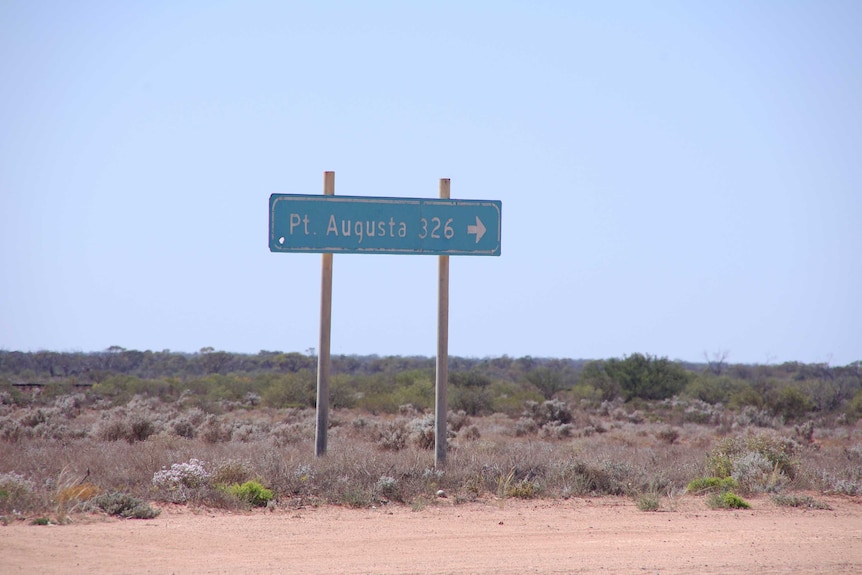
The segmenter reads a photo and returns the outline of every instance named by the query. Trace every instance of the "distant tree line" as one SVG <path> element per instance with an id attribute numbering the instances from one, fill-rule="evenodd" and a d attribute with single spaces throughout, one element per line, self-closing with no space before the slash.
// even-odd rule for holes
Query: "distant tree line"
<path id="1" fill-rule="evenodd" d="M 0 376 L 39 382 L 54 379 L 69 379 L 97 383 L 113 375 L 121 374 L 144 378 L 174 377 L 185 378 L 217 374 L 296 373 L 305 370 L 316 370 L 317 356 L 297 352 L 261 351 L 257 354 L 246 354 L 218 351 L 208 347 L 194 353 L 128 350 L 117 346 L 113 346 L 102 352 L 54 352 L 50 351 L 26 352 L 0 350 Z M 577 372 L 586 361 L 524 357 L 518 358 L 504 357 L 484 359 L 449 357 L 450 372 L 479 371 L 484 377 L 515 380 L 540 366 L 556 373 Z M 396 374 L 413 370 L 434 369 L 435 359 L 419 356 L 382 356 L 332 355 L 332 372 L 353 375 Z"/>
<path id="2" fill-rule="evenodd" d="M 518 414 L 526 402 L 559 399 L 573 403 L 663 401 L 678 395 L 735 409 L 761 409 L 790 421 L 814 415 L 842 415 L 852 421 L 862 416 L 862 361 L 841 367 L 793 362 L 774 365 L 727 364 L 721 359 L 700 364 L 671 361 L 666 358 L 636 353 L 621 358 L 587 360 L 523 357 L 468 358 L 449 357 L 449 406 L 475 416 L 496 412 Z M 45 394 L 61 393 L 75 386 L 87 386 L 91 393 L 120 402 L 138 394 L 172 400 L 184 394 L 211 411 L 224 402 L 243 402 L 274 407 L 305 407 L 314 406 L 317 358 L 311 353 L 264 351 L 252 355 L 203 348 L 197 353 L 129 350 L 116 346 L 97 353 L 25 352 L 0 350 L 0 388 L 11 397 L 20 394 L 21 385 L 42 386 Z M 434 408 L 434 358 L 415 356 L 337 355 L 332 357 L 331 401 L 334 407 L 365 409 L 372 412 L 394 412 L 407 403 L 420 410 Z"/>

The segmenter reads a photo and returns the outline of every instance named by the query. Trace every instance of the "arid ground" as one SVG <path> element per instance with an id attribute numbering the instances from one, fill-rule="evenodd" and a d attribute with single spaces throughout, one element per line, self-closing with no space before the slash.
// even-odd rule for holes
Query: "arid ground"
<path id="1" fill-rule="evenodd" d="M 0 573 L 76 574 L 81 573 L 142 574 L 146 573 L 215 574 L 219 573 L 424 574 L 722 573 L 793 573 L 856 574 L 862 572 L 862 502 L 859 498 L 837 497 L 819 498 L 832 508 L 828 511 L 774 506 L 766 496 L 752 499 L 751 510 L 712 510 L 699 497 L 683 496 L 664 512 L 640 512 L 631 499 L 611 497 L 559 500 L 489 500 L 456 505 L 446 498 L 420 509 L 402 505 L 357 509 L 330 506 L 238 513 L 165 505 L 157 518 L 150 520 L 124 520 L 79 514 L 70 525 L 37 526 L 18 521 L 0 529 Z"/>

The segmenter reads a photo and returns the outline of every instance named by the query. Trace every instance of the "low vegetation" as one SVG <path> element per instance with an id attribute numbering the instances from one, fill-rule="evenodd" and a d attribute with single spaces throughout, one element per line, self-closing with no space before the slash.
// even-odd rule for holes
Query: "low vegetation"
<path id="1" fill-rule="evenodd" d="M 273 492 L 265 487 L 260 483 L 256 481 L 248 481 L 242 484 L 220 485 L 218 487 L 243 502 L 255 507 L 265 507 L 273 498 Z"/>
<path id="2" fill-rule="evenodd" d="M 804 508 L 820 510 L 829 510 L 832 508 L 827 504 L 814 498 L 809 495 L 789 493 L 791 494 L 775 494 L 771 496 L 772 502 L 778 506 L 800 508 Z"/>
<path id="3" fill-rule="evenodd" d="M 708 496 L 707 500 L 707 504 L 710 508 L 717 509 L 748 509 L 752 506 L 742 498 L 731 491 L 726 491 L 719 493 L 714 493 Z"/>
<path id="4" fill-rule="evenodd" d="M 110 515 L 124 518 L 145 519 L 150 519 L 155 517 L 161 512 L 153 508 L 146 502 L 125 493 L 115 492 L 110 492 L 95 497 L 92 501 L 92 506 Z"/>
<path id="5" fill-rule="evenodd" d="M 696 494 L 700 494 L 716 492 L 726 492 L 738 488 L 738 482 L 731 477 L 719 478 L 721 477 L 704 477 L 692 480 L 687 486 L 686 490 L 690 493 Z"/>
<path id="6" fill-rule="evenodd" d="M 660 495 L 654 492 L 641 494 L 636 498 L 636 505 L 639 510 L 649 512 L 659 511 L 661 506 L 660 499 Z"/>
<path id="7" fill-rule="evenodd" d="M 395 503 L 421 508 L 444 496 L 457 503 L 488 497 L 510 498 L 628 496 L 644 511 L 660 510 L 685 491 L 716 508 L 743 508 L 747 497 L 767 494 L 775 505 L 817 508 L 809 492 L 858 496 L 862 489 L 862 362 L 840 368 L 821 365 L 746 366 L 711 362 L 698 366 L 638 354 L 608 361 L 547 360 L 531 358 L 451 359 L 448 428 L 449 462 L 443 469 L 434 468 L 433 360 L 424 358 L 334 357 L 328 455 L 314 458 L 314 356 L 291 353 L 232 354 L 206 349 L 195 355 L 113 349 L 100 354 L 21 353 L 0 351 L 0 521 L 28 518 L 64 523 L 73 512 L 96 511 L 123 517 L 153 517 L 164 504 L 198 505 L 235 509 L 333 504 L 357 507 Z"/>

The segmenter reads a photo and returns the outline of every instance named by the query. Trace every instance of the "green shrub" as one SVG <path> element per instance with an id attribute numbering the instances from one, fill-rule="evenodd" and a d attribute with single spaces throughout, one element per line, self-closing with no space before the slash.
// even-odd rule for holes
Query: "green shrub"
<path id="1" fill-rule="evenodd" d="M 591 387 L 597 391 L 600 400 L 607 401 L 611 401 L 622 395 L 622 389 L 619 383 L 609 375 L 605 368 L 605 361 L 598 360 L 585 363 L 580 375 L 580 384 Z"/>
<path id="2" fill-rule="evenodd" d="M 526 380 L 536 388 L 543 395 L 546 400 L 550 400 L 557 392 L 561 391 L 567 387 L 564 376 L 565 375 L 556 370 L 553 370 L 547 367 L 539 367 L 534 369 L 526 374 Z"/>
<path id="3" fill-rule="evenodd" d="M 778 393 L 772 395 L 769 404 L 770 409 L 777 415 L 784 417 L 786 421 L 792 421 L 798 419 L 813 410 L 814 405 L 809 396 L 802 390 L 794 386 L 787 386 L 778 390 Z"/>
<path id="4" fill-rule="evenodd" d="M 358 395 L 353 386 L 353 378 L 343 374 L 338 374 L 331 378 L 330 389 L 330 405 L 333 409 L 350 408 L 356 407 Z"/>
<path id="5" fill-rule="evenodd" d="M 730 396 L 729 403 L 729 407 L 733 409 L 741 409 L 747 406 L 758 408 L 763 408 L 764 400 L 761 394 L 756 391 L 751 385 L 746 382 L 746 383 Z"/>
<path id="6" fill-rule="evenodd" d="M 720 493 L 712 493 L 707 499 L 707 504 L 710 508 L 717 509 L 748 509 L 751 507 L 749 503 L 731 491 L 727 491 Z"/>
<path id="7" fill-rule="evenodd" d="M 611 359 L 604 363 L 604 370 L 610 379 L 618 383 L 627 401 L 637 398 L 649 400 L 656 400 L 665 399 L 677 394 L 688 384 L 690 373 L 677 363 L 672 362 L 666 358 L 661 358 L 635 353 L 621 360 Z"/>
<path id="8" fill-rule="evenodd" d="M 225 486 L 224 490 L 235 497 L 256 507 L 264 507 L 273 499 L 274 495 L 272 491 L 266 488 L 257 481 L 251 480 L 241 484 L 234 484 Z"/>
<path id="9" fill-rule="evenodd" d="M 738 487 L 738 482 L 731 477 L 705 477 L 692 480 L 686 487 L 687 491 L 694 494 L 713 492 L 724 492 L 732 490 Z"/>
<path id="10" fill-rule="evenodd" d="M 306 369 L 298 373 L 281 374 L 274 378 L 261 393 L 261 402 L 263 406 L 276 408 L 299 407 L 308 407 L 314 405 L 316 396 L 314 375 Z"/>
<path id="11" fill-rule="evenodd" d="M 525 402 L 530 401 L 542 402 L 545 398 L 532 386 L 526 386 L 504 381 L 495 381 L 487 388 L 491 396 L 491 411 L 497 413 L 504 413 L 514 416 L 519 414 L 523 409 Z"/>
<path id="12" fill-rule="evenodd" d="M 493 412 L 493 403 L 491 394 L 489 390 L 483 387 L 451 386 L 450 408 L 461 411 L 473 416 L 486 415 Z"/>
<path id="13" fill-rule="evenodd" d="M 738 386 L 736 382 L 727 377 L 717 377 L 711 374 L 704 374 L 699 375 L 685 387 L 684 395 L 688 397 L 698 399 L 713 405 L 719 403 L 727 403 L 728 399 Z"/>
<path id="14" fill-rule="evenodd" d="M 417 409 L 421 411 L 433 408 L 435 403 L 435 385 L 433 379 L 419 379 L 407 385 L 400 385 L 392 390 L 391 394 L 394 400 L 399 406 L 409 404 L 413 405 Z M 454 406 L 451 399 L 450 400 L 450 406 Z M 454 394 L 455 389 L 454 387 L 451 389 Z M 454 398 L 451 394 L 449 398 Z"/>

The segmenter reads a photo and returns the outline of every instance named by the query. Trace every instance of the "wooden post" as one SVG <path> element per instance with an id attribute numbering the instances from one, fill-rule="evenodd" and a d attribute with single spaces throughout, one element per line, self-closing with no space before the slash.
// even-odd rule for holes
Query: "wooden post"
<path id="1" fill-rule="evenodd" d="M 445 465 L 447 452 L 447 423 L 448 341 L 449 289 L 449 256 L 441 255 L 439 259 L 438 290 L 438 333 L 436 365 L 435 408 L 435 467 L 441 467 Z M 450 179 L 440 179 L 439 194 L 441 199 L 450 199 Z"/>
<path id="2" fill-rule="evenodd" d="M 320 332 L 318 358 L 316 411 L 316 441 L 315 456 L 320 457 L 326 454 L 327 447 L 330 369 L 331 365 L 330 351 L 331 331 L 331 315 L 333 257 L 333 253 L 323 253 L 322 258 L 320 324 Z M 324 175 L 324 195 L 334 195 L 334 172 L 328 170 Z"/>

